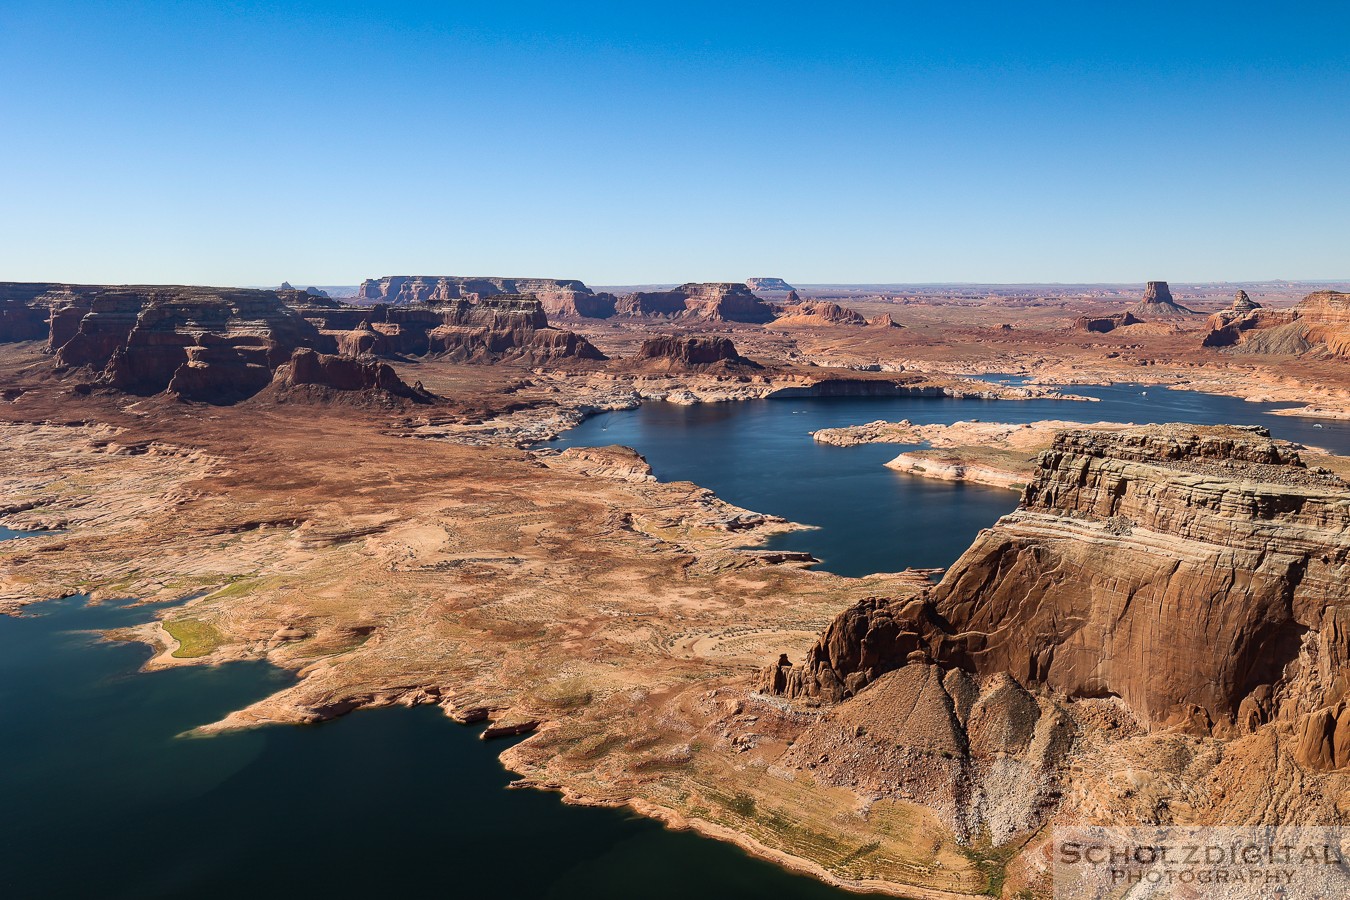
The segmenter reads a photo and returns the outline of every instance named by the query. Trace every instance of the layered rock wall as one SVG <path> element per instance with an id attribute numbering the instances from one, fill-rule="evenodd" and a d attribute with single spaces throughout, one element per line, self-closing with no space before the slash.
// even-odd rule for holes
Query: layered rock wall
<path id="1" fill-rule="evenodd" d="M 1232 307 L 1211 316 L 1208 322 L 1209 330 L 1202 342 L 1205 347 L 1226 348 L 1245 353 L 1302 354 L 1313 352 L 1339 358 L 1350 357 L 1350 294 L 1333 291 L 1322 291 L 1307 295 L 1294 307 L 1283 309 L 1262 308 L 1241 292 Z"/>
<path id="2" fill-rule="evenodd" d="M 765 670 L 761 687 L 779 694 L 837 701 L 853 695 L 888 671 L 926 660 L 965 670 L 980 680 L 1001 673 L 1069 699 L 1119 698 L 1147 728 L 1178 727 L 1191 732 L 1232 737 L 1283 721 L 1301 730 L 1300 760 L 1312 766 L 1338 765 L 1350 735 L 1342 727 L 1350 630 L 1350 487 L 1333 475 L 1305 467 L 1296 450 L 1256 429 L 1167 426 L 1104 432 L 1063 432 L 1042 458 L 1018 510 L 983 532 L 934 589 L 909 602 L 872 598 L 843 613 L 822 635 L 802 667 L 778 666 Z"/>
<path id="3" fill-rule="evenodd" d="M 759 368 L 758 364 L 738 354 L 733 342 L 726 338 L 697 336 L 689 337 L 666 336 L 649 339 L 643 342 L 636 355 L 637 360 L 667 362 L 683 368 L 696 368 L 726 364 Z"/>
<path id="4" fill-rule="evenodd" d="M 476 300 L 503 295 L 529 294 L 539 300 L 547 315 L 604 318 L 614 314 L 615 298 L 611 294 L 596 293 L 580 281 L 568 279 L 445 276 L 387 276 L 379 279 L 369 279 L 360 286 L 357 299 L 358 303 L 417 304 L 437 304 L 461 299 Z"/>
<path id="5" fill-rule="evenodd" d="M 712 321 L 725 321 L 763 324 L 774 319 L 773 309 L 761 300 L 744 284 L 730 283 L 687 283 L 671 291 L 638 292 L 619 298 L 615 314 L 632 317 L 679 318 L 697 318 Z"/>

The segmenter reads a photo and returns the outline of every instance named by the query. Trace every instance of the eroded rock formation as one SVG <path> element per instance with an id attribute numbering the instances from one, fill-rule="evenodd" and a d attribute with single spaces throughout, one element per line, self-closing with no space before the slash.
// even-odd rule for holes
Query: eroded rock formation
<path id="1" fill-rule="evenodd" d="M 1081 316 L 1075 320 L 1074 327 L 1078 330 L 1095 333 L 1108 333 L 1117 328 L 1140 323 L 1142 321 L 1129 311 L 1117 314 L 1096 316 Z"/>
<path id="2" fill-rule="evenodd" d="M 695 318 L 713 321 L 730 321 L 763 324 L 774 319 L 773 309 L 753 294 L 745 284 L 729 283 L 689 283 L 668 291 L 638 292 L 619 298 L 615 314 L 634 317 L 675 318 Z"/>
<path id="3" fill-rule="evenodd" d="M 378 279 L 369 279 L 360 286 L 357 303 L 415 304 L 435 304 L 458 300 L 476 300 L 503 295 L 531 295 L 539 300 L 548 315 L 604 318 L 614 314 L 615 300 L 612 294 L 596 293 L 580 281 L 567 279 L 447 276 L 388 276 Z"/>
<path id="4" fill-rule="evenodd" d="M 472 363 L 510 361 L 534 365 L 574 359 L 606 358 L 580 335 L 550 327 L 540 302 L 531 296 L 497 295 L 478 301 L 458 299 L 438 304 L 351 306 L 310 291 L 233 289 L 186 286 L 95 286 L 0 283 L 0 339 L 13 341 L 45 338 L 59 370 L 86 370 L 95 383 L 146 397 L 163 392 L 187 400 L 229 404 L 255 395 L 273 382 L 273 374 L 301 348 L 329 355 L 358 356 L 434 355 Z M 332 375 L 339 364 L 326 359 L 322 366 Z"/>
<path id="5" fill-rule="evenodd" d="M 51 305 L 49 348 L 60 366 L 93 370 L 100 382 L 131 393 L 149 395 L 166 391 L 184 399 L 231 403 L 257 393 L 271 381 L 273 371 L 299 347 L 326 348 L 330 342 L 273 291 L 172 286 L 145 287 L 63 287 L 44 296 Z"/>
<path id="6" fill-rule="evenodd" d="M 1195 311 L 1176 303 L 1166 281 L 1149 281 L 1146 286 L 1145 293 L 1142 299 L 1128 310 L 1144 321 L 1152 319 L 1195 314 Z"/>
<path id="7" fill-rule="evenodd" d="M 1350 735 L 1344 728 L 1350 633 L 1350 486 L 1332 474 L 1305 467 L 1296 449 L 1255 428 L 1160 426 L 1109 432 L 1063 431 L 1043 456 L 1018 510 L 981 534 L 936 587 L 914 601 L 865 600 L 841 615 L 813 646 L 803 667 L 771 666 L 761 679 L 764 691 L 834 702 L 855 696 L 885 673 L 917 663 L 962 669 L 979 680 L 1006 673 L 1023 686 L 1071 699 L 1119 698 L 1146 728 L 1169 728 L 1230 739 L 1275 724 L 1299 730 L 1299 762 L 1314 767 L 1342 766 Z"/>
<path id="8" fill-rule="evenodd" d="M 289 397 L 299 393 L 310 399 L 327 399 L 340 395 L 358 393 L 367 398 L 374 394 L 381 399 L 400 398 L 417 402 L 426 402 L 431 397 L 424 389 L 407 385 L 386 362 L 340 355 L 322 354 L 306 348 L 295 350 L 289 361 L 277 368 L 271 384 L 273 393 L 281 397 Z"/>
<path id="9" fill-rule="evenodd" d="M 794 291 L 789 293 L 785 303 L 779 309 L 774 324 L 780 325 L 831 326 L 864 326 L 868 324 L 868 319 L 855 311 L 827 301 L 802 301 Z"/>
<path id="10" fill-rule="evenodd" d="M 1232 307 L 1217 313 L 1208 320 L 1209 330 L 1203 341 L 1204 347 L 1229 348 L 1239 353 L 1302 354 L 1313 352 L 1341 358 L 1350 356 L 1350 294 L 1332 291 L 1310 293 L 1292 308 L 1272 309 L 1255 304 L 1241 290 Z"/>
<path id="11" fill-rule="evenodd" d="M 664 336 L 645 340 L 636 354 L 636 359 L 647 368 L 694 370 L 745 368 L 750 369 L 760 369 L 760 365 L 738 353 L 732 341 L 722 337 L 692 336 L 688 337 Z"/>
<path id="12" fill-rule="evenodd" d="M 4 343 L 44 339 L 47 335 L 50 306 L 39 299 L 57 286 L 43 283 L 0 283 L 0 343 Z"/>

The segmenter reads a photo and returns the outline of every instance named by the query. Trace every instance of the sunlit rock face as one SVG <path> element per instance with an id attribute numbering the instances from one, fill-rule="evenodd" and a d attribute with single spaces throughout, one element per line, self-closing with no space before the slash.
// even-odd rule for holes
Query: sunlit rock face
<path id="1" fill-rule="evenodd" d="M 744 283 L 688 283 L 670 291 L 638 292 L 621 297 L 617 302 L 616 314 L 630 317 L 691 318 L 713 321 L 730 321 L 762 324 L 775 318 L 773 309 L 754 294 Z"/>
<path id="2" fill-rule="evenodd" d="M 885 672 L 924 660 L 961 669 L 980 679 L 999 673 L 1069 698 L 1119 698 L 1147 727 L 1179 727 L 1192 733 L 1236 736 L 1278 721 L 1302 724 L 1302 758 L 1315 765 L 1341 765 L 1347 735 L 1341 727 L 1350 637 L 1350 487 L 1335 475 L 1306 467 L 1295 448 L 1256 428 L 1153 426 L 1114 432 L 1063 431 L 1041 459 L 1019 509 L 983 532 L 934 589 L 914 601 L 872 599 L 845 612 L 826 630 L 801 667 L 769 667 L 762 679 L 763 689 L 835 702 L 856 694 Z"/>

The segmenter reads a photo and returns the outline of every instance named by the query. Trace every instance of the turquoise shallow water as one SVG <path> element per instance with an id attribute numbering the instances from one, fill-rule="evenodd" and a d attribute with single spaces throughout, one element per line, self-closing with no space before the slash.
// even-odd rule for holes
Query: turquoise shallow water
<path id="1" fill-rule="evenodd" d="M 205 740 L 176 736 L 283 687 L 288 676 L 264 664 L 245 663 L 140 674 L 147 647 L 101 641 L 92 631 L 148 621 L 152 610 L 69 598 L 32 607 L 24 617 L 0 619 L 0 898 L 70 898 L 468 896 L 582 898 L 840 898 L 851 896 L 760 862 L 725 844 L 663 829 L 656 823 L 617 811 L 566 807 L 553 794 L 504 790 L 510 778 L 494 758 L 501 745 L 482 745 L 475 729 L 455 725 L 432 708 L 366 711 L 320 727 L 263 729 Z M 1350 452 L 1347 428 L 1268 415 L 1269 408 L 1216 397 L 1124 387 L 1096 389 L 1103 403 L 850 400 L 769 401 L 693 408 L 658 404 L 593 419 L 567 435 L 562 445 L 626 443 L 646 454 L 662 478 L 690 478 L 745 507 L 823 526 L 778 539 L 783 546 L 814 551 L 835 571 L 860 572 L 950 563 L 976 532 L 1016 505 L 1014 492 L 931 482 L 881 467 L 900 447 L 833 448 L 814 443 L 806 433 L 820 427 L 899 418 L 928 422 L 975 418 L 1021 421 L 1037 418 L 1222 421 L 1266 423 L 1279 435 Z M 23 538 L 0 530 L 0 540 Z"/>

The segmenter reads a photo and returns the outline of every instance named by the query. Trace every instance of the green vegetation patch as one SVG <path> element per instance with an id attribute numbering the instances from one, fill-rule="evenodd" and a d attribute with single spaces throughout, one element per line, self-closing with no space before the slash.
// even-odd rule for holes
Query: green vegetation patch
<path id="1" fill-rule="evenodd" d="M 175 658 L 194 658 L 208 655 L 224 643 L 224 638 L 216 628 L 208 623 L 192 619 L 180 619 L 164 623 L 164 628 L 181 646 L 170 655 Z"/>

